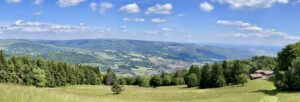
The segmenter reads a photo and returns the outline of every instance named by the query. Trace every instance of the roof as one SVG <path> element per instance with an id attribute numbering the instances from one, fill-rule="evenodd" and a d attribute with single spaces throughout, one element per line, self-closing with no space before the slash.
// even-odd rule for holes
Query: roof
<path id="1" fill-rule="evenodd" d="M 253 78 L 258 78 L 263 76 L 260 74 L 250 74 L 250 77 Z"/>
<path id="2" fill-rule="evenodd" d="M 258 70 L 254 72 L 257 74 L 273 74 L 273 71 L 262 70 Z"/>

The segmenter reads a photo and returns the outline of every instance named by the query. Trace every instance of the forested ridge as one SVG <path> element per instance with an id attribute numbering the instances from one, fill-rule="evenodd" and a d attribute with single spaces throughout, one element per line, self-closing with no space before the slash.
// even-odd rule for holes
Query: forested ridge
<path id="1" fill-rule="evenodd" d="M 89 84 L 93 85 L 100 84 L 100 71 L 98 67 L 89 66 L 83 65 L 77 65 L 54 61 L 52 60 L 43 60 L 42 58 L 38 58 L 34 60 L 29 57 L 31 56 L 26 55 L 22 57 L 18 57 L 14 56 L 9 58 L 6 58 L 4 52 L 0 50 L 0 82 L 4 82 L 20 84 L 27 85 L 33 85 L 39 87 L 53 87 L 69 85 L 82 84 Z"/>

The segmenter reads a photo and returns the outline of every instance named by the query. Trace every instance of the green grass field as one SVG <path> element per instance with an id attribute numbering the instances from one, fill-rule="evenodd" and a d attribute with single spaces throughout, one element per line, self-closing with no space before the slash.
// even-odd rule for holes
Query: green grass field
<path id="1" fill-rule="evenodd" d="M 207 89 L 185 88 L 185 86 L 174 86 L 154 88 L 146 88 L 134 86 L 125 86 L 125 90 L 122 94 L 118 95 L 114 95 L 110 90 L 110 86 L 105 86 L 101 85 L 97 86 L 83 85 L 72 86 L 57 88 L 37 88 L 33 87 L 23 86 L 8 84 L 0 84 L 0 102 L 300 102 L 300 93 L 280 92 L 276 91 L 272 83 L 263 79 L 251 81 L 245 86 L 229 86 L 221 88 Z"/>

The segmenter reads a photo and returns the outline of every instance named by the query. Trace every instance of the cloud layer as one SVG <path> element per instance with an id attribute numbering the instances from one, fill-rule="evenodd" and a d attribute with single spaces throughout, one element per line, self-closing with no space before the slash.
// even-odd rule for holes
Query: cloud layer
<path id="1" fill-rule="evenodd" d="M 229 8 L 236 9 L 253 9 L 266 8 L 270 7 L 274 4 L 276 3 L 281 4 L 287 4 L 290 2 L 287 0 L 219 0 L 217 1 L 221 4 L 227 4 L 231 7 Z"/>
<path id="2" fill-rule="evenodd" d="M 64 8 L 65 7 L 69 7 L 78 5 L 78 4 L 83 2 L 86 0 L 58 0 L 57 3 L 59 6 Z"/>
<path id="3" fill-rule="evenodd" d="M 237 30 L 235 33 L 236 34 L 231 35 L 232 37 L 243 38 L 272 38 L 288 40 L 294 40 L 299 41 L 300 39 L 300 37 L 296 36 L 293 36 L 286 33 L 277 31 L 275 30 L 269 29 L 265 29 L 249 23 L 241 21 L 237 21 L 223 20 L 217 20 L 216 22 L 217 24 L 227 26 L 232 27 Z"/>

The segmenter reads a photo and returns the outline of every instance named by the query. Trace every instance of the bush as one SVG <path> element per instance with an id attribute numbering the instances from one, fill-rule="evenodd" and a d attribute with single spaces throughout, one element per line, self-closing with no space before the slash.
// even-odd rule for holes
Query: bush
<path id="1" fill-rule="evenodd" d="M 115 94 L 120 94 L 123 90 L 124 92 L 123 87 L 124 86 L 121 86 L 118 84 L 119 83 L 115 81 L 111 89 Z"/>
<path id="2" fill-rule="evenodd" d="M 186 77 L 186 81 L 187 87 L 194 87 L 198 85 L 198 81 L 197 76 L 196 74 L 191 74 Z"/>
<path id="3" fill-rule="evenodd" d="M 155 88 L 161 85 L 161 80 L 160 76 L 156 75 L 152 77 L 150 81 L 150 86 L 154 87 Z"/>
<path id="4" fill-rule="evenodd" d="M 237 77 L 238 84 L 242 84 L 243 87 L 244 85 L 244 84 L 248 82 L 248 76 L 246 74 L 242 74 Z"/>

